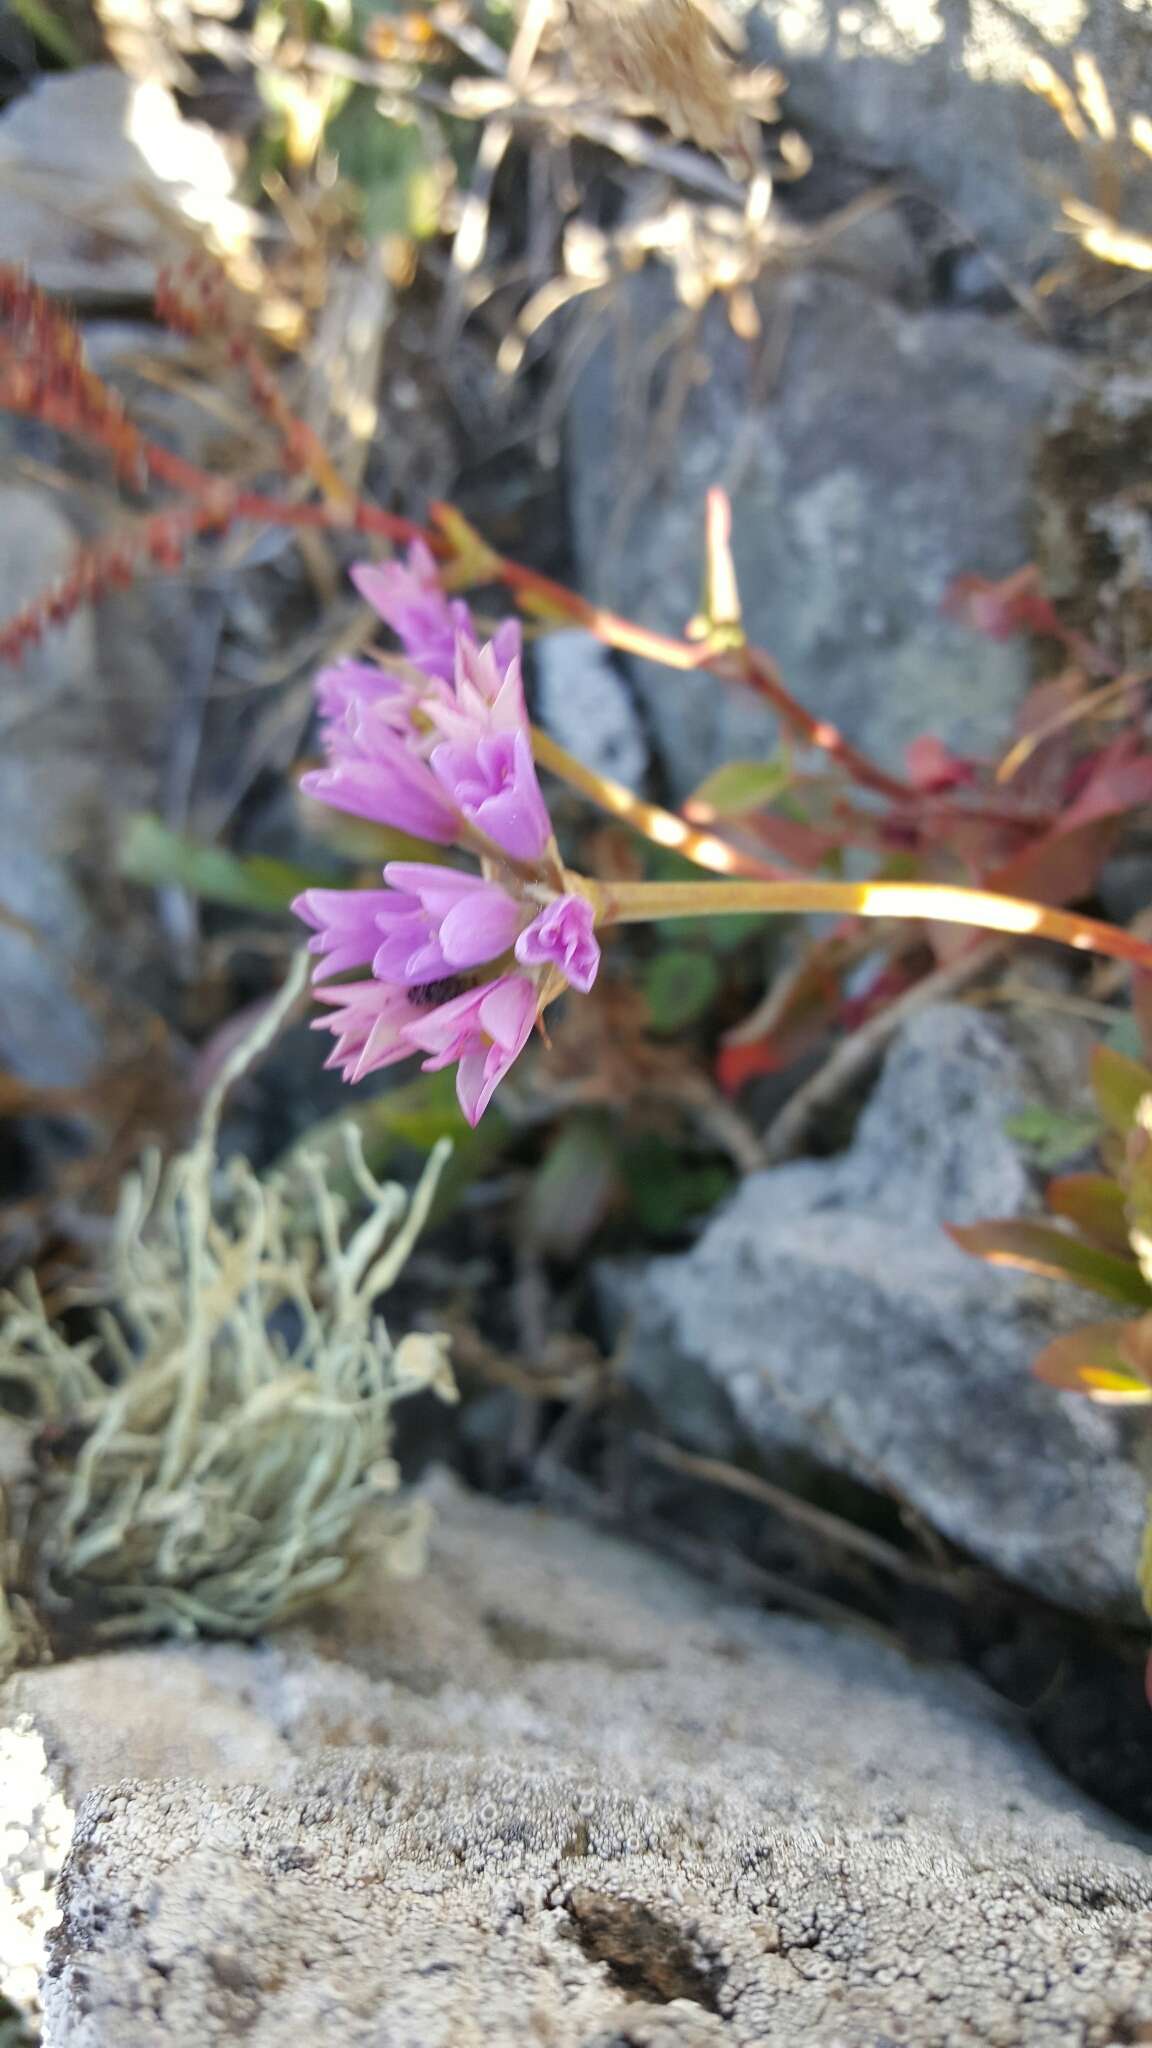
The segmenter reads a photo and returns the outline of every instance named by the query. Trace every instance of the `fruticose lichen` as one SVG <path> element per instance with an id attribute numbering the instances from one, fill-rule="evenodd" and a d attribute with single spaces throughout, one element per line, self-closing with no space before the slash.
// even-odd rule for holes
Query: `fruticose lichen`
<path id="1" fill-rule="evenodd" d="M 166 1166 L 151 1157 L 124 1182 L 105 1273 L 97 1284 L 70 1295 L 68 1325 L 49 1312 L 31 1273 L 0 1299 L 0 1404 L 17 1413 L 30 1455 L 0 1511 L 0 1664 L 13 1661 L 37 1634 L 254 1633 L 345 1575 L 361 1512 L 400 1484 L 391 1454 L 393 1403 L 423 1386 L 455 1399 L 444 1336 L 415 1333 L 393 1344 L 378 1311 L 426 1219 L 447 1148 L 436 1148 L 412 1197 L 368 1173 L 354 1126 L 346 1131 L 347 1162 L 368 1214 L 353 1224 L 317 1161 L 304 1154 L 287 1170 L 258 1177 L 244 1160 L 218 1165 L 217 1131 L 226 1090 L 274 1035 L 304 985 L 300 968 L 253 1035 L 230 1057 L 206 1101 L 196 1142 Z M 383 1529 L 380 1568 L 402 1571 L 417 1560 L 421 1515 L 399 1504 Z"/>

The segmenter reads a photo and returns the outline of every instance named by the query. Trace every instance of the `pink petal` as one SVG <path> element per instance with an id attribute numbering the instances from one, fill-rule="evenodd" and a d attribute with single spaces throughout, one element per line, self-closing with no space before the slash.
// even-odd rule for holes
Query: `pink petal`
<path id="1" fill-rule="evenodd" d="M 330 1068 L 341 1068 L 347 1081 L 358 1081 L 367 1073 L 410 1056 L 412 1048 L 401 1034 L 411 1012 L 405 992 L 373 980 L 331 989 L 317 990 L 318 999 L 331 1005 L 333 1014 L 316 1019 L 313 1028 L 331 1030 L 337 1042 L 325 1065 Z"/>
<path id="2" fill-rule="evenodd" d="M 431 863 L 395 861 L 387 863 L 383 871 L 385 881 L 392 887 L 416 896 L 432 915 L 441 917 L 463 899 L 491 887 L 480 874 Z"/>
<path id="3" fill-rule="evenodd" d="M 430 675 L 450 683 L 454 672 L 458 639 L 474 638 L 470 615 L 463 601 L 449 599 L 441 588 L 434 558 L 422 543 L 415 542 L 406 562 L 355 565 L 349 573 L 357 590 L 399 637 L 410 660 Z"/>
<path id="4" fill-rule="evenodd" d="M 436 747 L 431 756 L 432 770 L 460 813 L 515 859 L 530 861 L 540 858 L 551 835 L 551 823 L 539 789 L 527 734 L 519 731 L 485 735 L 471 745 L 448 742 Z"/>
<path id="5" fill-rule="evenodd" d="M 522 1049 L 530 1033 L 536 1010 L 536 990 L 531 982 L 520 976 L 507 976 L 484 993 L 480 1008 L 480 1024 L 497 1045 L 512 1052 L 513 1057 Z"/>
<path id="6" fill-rule="evenodd" d="M 346 659 L 319 671 L 314 686 L 317 702 L 323 717 L 334 724 L 346 719 L 351 711 L 361 706 L 382 704 L 399 713 L 412 696 L 412 686 L 371 664 Z"/>
<path id="7" fill-rule="evenodd" d="M 460 1058 L 479 1033 L 478 1013 L 483 999 L 499 984 L 492 982 L 464 993 L 413 1017 L 407 1026 L 406 1035 L 412 1045 L 429 1053 L 426 1069 L 433 1070 Z"/>
<path id="8" fill-rule="evenodd" d="M 301 779 L 300 788 L 316 800 L 358 816 L 407 831 L 438 844 L 451 844 L 459 834 L 461 818 L 424 766 L 398 746 L 392 759 L 340 761 L 330 767 L 307 773 Z"/>
<path id="9" fill-rule="evenodd" d="M 536 995 L 533 986 L 519 977 L 508 977 L 486 993 L 480 1009 L 483 1026 L 493 1040 L 485 1054 L 478 1046 L 461 1055 L 457 1076 L 457 1096 L 466 1119 L 474 1128 L 487 1107 L 496 1088 L 519 1056 L 530 1034 L 536 1011 Z"/>
<path id="10" fill-rule="evenodd" d="M 514 944 L 521 921 L 520 906 L 497 885 L 492 884 L 457 904 L 443 916 L 439 929 L 440 944 L 446 961 L 455 968 L 468 968 L 496 958 Z"/>
<path id="11" fill-rule="evenodd" d="M 315 981 L 368 964 L 380 943 L 376 920 L 380 908 L 388 901 L 388 891 L 369 891 L 312 889 L 302 893 L 291 905 L 293 912 L 312 928 L 314 935 L 308 942 L 308 950 L 322 957 L 314 973 Z"/>
<path id="12" fill-rule="evenodd" d="M 551 965 L 559 969 L 573 987 L 586 994 L 594 983 L 600 964 L 600 948 L 595 936 L 593 907 L 585 898 L 569 894 L 550 903 L 517 938 L 515 949 L 517 959 L 526 966 Z"/>

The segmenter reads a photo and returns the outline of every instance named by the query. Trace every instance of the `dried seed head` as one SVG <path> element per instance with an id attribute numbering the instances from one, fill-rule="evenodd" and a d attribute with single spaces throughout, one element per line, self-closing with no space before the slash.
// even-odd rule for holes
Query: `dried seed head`
<path id="1" fill-rule="evenodd" d="M 624 92 L 646 103 L 675 135 L 689 138 L 701 148 L 737 160 L 749 170 L 755 161 L 753 128 L 734 91 L 736 69 L 730 51 L 740 45 L 738 32 L 714 0 L 588 0 L 569 0 L 574 65 L 581 76 L 605 92 Z"/>

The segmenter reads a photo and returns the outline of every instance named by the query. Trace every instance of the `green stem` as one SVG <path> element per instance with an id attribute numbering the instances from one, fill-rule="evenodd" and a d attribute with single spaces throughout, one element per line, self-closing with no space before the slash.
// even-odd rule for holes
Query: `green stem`
<path id="1" fill-rule="evenodd" d="M 601 923 L 617 923 L 762 911 L 766 914 L 824 913 L 894 919 L 914 918 L 1053 940 L 1077 950 L 1094 952 L 1152 970 L 1152 945 L 1125 930 L 1096 919 L 980 889 L 928 883 L 844 882 L 800 878 L 775 881 L 749 881 L 587 884 L 587 892 L 599 907 Z"/>
<path id="2" fill-rule="evenodd" d="M 82 66 L 85 61 L 84 53 L 77 39 L 68 25 L 44 0 L 13 0 L 14 12 L 38 41 L 70 69 Z"/>

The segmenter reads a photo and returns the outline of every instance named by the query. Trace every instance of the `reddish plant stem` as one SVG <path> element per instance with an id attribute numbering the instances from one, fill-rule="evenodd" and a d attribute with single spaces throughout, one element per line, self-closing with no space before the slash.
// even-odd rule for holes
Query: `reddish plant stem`
<path id="1" fill-rule="evenodd" d="M 76 329 L 60 311 L 13 272 L 0 273 L 0 318 L 60 367 L 74 418 L 65 405 L 55 424 L 84 438 L 103 439 L 122 462 L 138 457 L 151 478 L 192 501 L 191 511 L 209 501 L 214 509 L 210 525 L 240 520 L 290 527 L 357 531 L 396 543 L 422 539 L 449 564 L 457 553 L 446 521 L 439 532 L 354 498 L 334 472 L 315 436 L 293 416 L 256 349 L 231 322 L 224 283 L 209 273 L 169 280 L 159 295 L 159 310 L 179 332 L 220 332 L 247 379 L 260 408 L 278 432 L 288 468 L 310 472 L 327 502 L 290 505 L 263 494 L 223 484 L 186 459 L 138 434 L 102 381 L 87 370 Z M 529 610 L 583 625 L 609 646 L 681 671 L 701 670 L 751 689 L 771 705 L 792 734 L 830 757 L 857 786 L 921 814 L 932 804 L 910 784 L 887 773 L 847 739 L 834 724 L 809 712 L 789 691 L 769 654 L 751 646 L 719 648 L 668 636 L 636 624 L 581 597 L 524 564 L 485 551 L 482 572 L 503 584 Z M 218 509 L 227 489 L 231 507 L 222 521 Z"/>
<path id="2" fill-rule="evenodd" d="M 771 657 L 754 647 L 718 653 L 637 624 L 574 593 L 556 581 L 508 557 L 492 555 L 491 574 L 515 595 L 527 598 L 529 610 L 538 608 L 586 627 L 605 644 L 681 671 L 702 670 L 745 685 L 768 701 L 797 737 L 829 755 L 855 783 L 897 802 L 917 801 L 917 791 L 910 785 L 885 773 L 847 740 L 835 725 L 808 712 L 787 690 Z M 441 534 L 364 502 L 288 505 L 255 493 L 237 494 L 235 518 L 284 525 L 360 531 L 396 542 L 424 541 L 442 559 L 451 553 Z M 204 474 L 169 451 L 146 444 L 149 468 L 156 479 L 187 491 L 204 489 Z"/>
<path id="3" fill-rule="evenodd" d="M 702 669 L 723 679 L 745 684 L 769 703 L 797 736 L 834 758 L 854 782 L 896 801 L 916 800 L 917 792 L 908 784 L 888 775 L 851 744 L 830 721 L 819 719 L 805 709 L 787 689 L 771 656 L 753 646 L 710 653 L 706 643 L 695 645 L 638 626 L 575 595 L 558 583 L 508 558 L 500 558 L 498 573 L 501 581 L 514 592 L 523 592 L 542 601 L 551 610 L 558 610 L 587 627 L 613 647 L 681 670 Z"/>

